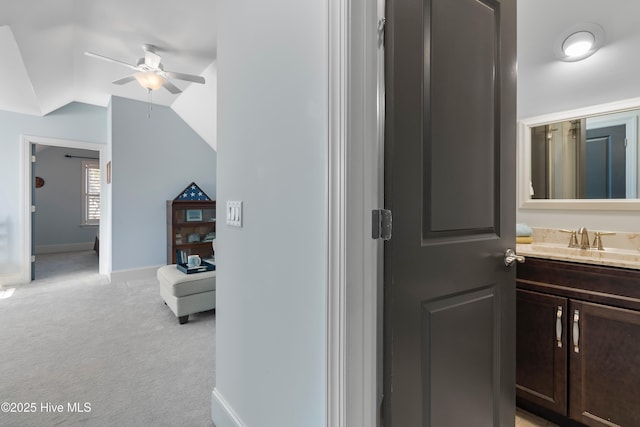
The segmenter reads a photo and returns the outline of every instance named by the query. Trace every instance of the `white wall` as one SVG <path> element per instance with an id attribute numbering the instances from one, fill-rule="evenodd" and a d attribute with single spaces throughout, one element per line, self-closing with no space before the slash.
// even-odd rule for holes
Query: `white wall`
<path id="1" fill-rule="evenodd" d="M 196 84 L 189 85 L 185 91 L 172 103 L 171 108 L 187 123 L 215 150 L 217 149 L 217 116 L 216 112 L 217 104 L 217 62 L 213 61 L 201 74 L 206 80 L 206 84 L 203 86 Z"/>
<path id="2" fill-rule="evenodd" d="M 612 231 L 625 232 L 636 232 L 640 231 L 640 214 L 636 211 L 622 211 L 614 212 L 610 211 L 564 210 L 532 210 L 518 209 L 517 220 L 520 223 L 525 223 L 532 227 L 553 228 L 576 229 L 583 226 L 590 230 Z"/>
<path id="3" fill-rule="evenodd" d="M 166 264 L 166 200 L 174 199 L 190 182 L 196 182 L 212 199 L 216 199 L 216 152 L 199 136 L 169 107 L 154 105 L 149 118 L 147 103 L 113 96 L 110 107 L 111 133 L 109 140 L 112 165 L 112 182 L 110 192 L 112 199 L 112 271 L 116 272 Z"/>
<path id="4" fill-rule="evenodd" d="M 232 228 L 220 221 L 217 236 L 216 386 L 213 394 L 212 413 L 216 426 L 309 427 L 326 425 L 326 362 L 327 158 L 328 122 L 327 1 L 276 0 L 271 2 L 222 0 L 219 5 L 218 26 L 218 203 L 234 200 L 244 201 L 243 228 Z"/>
<path id="5" fill-rule="evenodd" d="M 22 229 L 26 226 L 23 222 L 22 213 L 23 201 L 25 196 L 22 192 L 22 144 L 21 135 L 29 135 L 106 144 L 107 131 L 106 108 L 77 103 L 72 103 L 43 117 L 0 111 L 0 177 L 0 232 L 0 284 L 12 284 L 21 279 L 23 270 L 29 267 L 22 265 L 21 257 L 28 242 L 22 242 Z"/>

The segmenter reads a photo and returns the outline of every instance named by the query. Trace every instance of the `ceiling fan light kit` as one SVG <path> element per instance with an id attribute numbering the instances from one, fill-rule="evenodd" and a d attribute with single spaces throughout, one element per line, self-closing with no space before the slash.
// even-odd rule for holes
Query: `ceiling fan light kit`
<path id="1" fill-rule="evenodd" d="M 155 73 L 151 72 L 139 72 L 134 75 L 135 78 L 142 87 L 148 90 L 156 90 L 165 85 L 166 79 L 159 75 Z"/>
<path id="2" fill-rule="evenodd" d="M 156 90 L 163 87 L 173 94 L 177 94 L 183 92 L 168 80 L 169 78 L 192 82 L 201 84 L 205 84 L 205 79 L 200 76 L 169 71 L 165 71 L 156 47 L 146 43 L 142 47 L 144 52 L 144 57 L 139 59 L 135 65 L 92 52 L 85 52 L 85 55 L 95 58 L 122 65 L 137 71 L 134 74 L 114 81 L 113 84 L 122 85 L 135 80 L 144 88 L 148 91 Z"/>

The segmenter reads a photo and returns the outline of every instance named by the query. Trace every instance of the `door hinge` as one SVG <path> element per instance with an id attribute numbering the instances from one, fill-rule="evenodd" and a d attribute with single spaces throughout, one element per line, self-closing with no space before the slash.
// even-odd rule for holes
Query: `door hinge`
<path id="1" fill-rule="evenodd" d="M 31 261 L 32 263 L 36 261 L 36 259 L 35 255 L 32 255 L 31 257 Z"/>
<path id="2" fill-rule="evenodd" d="M 31 206 L 31 211 L 32 213 L 36 212 L 36 206 L 34 205 Z"/>
<path id="3" fill-rule="evenodd" d="M 392 211 L 385 209 L 376 209 L 372 211 L 372 238 L 375 239 L 390 240 L 392 235 Z"/>
<path id="4" fill-rule="evenodd" d="M 34 163 L 36 162 L 36 157 L 37 156 L 33 155 L 31 157 L 31 162 Z"/>
<path id="5" fill-rule="evenodd" d="M 378 20 L 378 32 L 382 34 L 384 33 L 386 26 L 386 21 L 387 23 L 386 17 L 383 17 Z"/>
<path id="6" fill-rule="evenodd" d="M 377 29 L 378 35 L 378 39 L 379 43 L 384 44 L 386 25 L 387 21 L 385 17 L 383 17 L 378 20 L 378 25 Z"/>

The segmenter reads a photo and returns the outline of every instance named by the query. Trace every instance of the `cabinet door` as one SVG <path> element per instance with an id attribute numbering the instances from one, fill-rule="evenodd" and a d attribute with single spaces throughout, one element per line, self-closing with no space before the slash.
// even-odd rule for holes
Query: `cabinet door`
<path id="1" fill-rule="evenodd" d="M 576 302 L 572 300 L 570 306 L 572 339 L 569 344 L 570 364 L 570 417 L 589 426 L 640 426 L 640 312 L 584 302 Z"/>
<path id="2" fill-rule="evenodd" d="M 560 414 L 567 415 L 567 321 L 568 299 L 540 293 L 517 289 L 516 294 L 517 305 L 516 310 L 516 395 L 520 398 L 549 409 Z"/>

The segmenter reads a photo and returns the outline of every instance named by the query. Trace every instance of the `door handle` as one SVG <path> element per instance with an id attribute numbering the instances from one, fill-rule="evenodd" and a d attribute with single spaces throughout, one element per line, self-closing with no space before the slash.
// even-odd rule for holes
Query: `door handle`
<path id="1" fill-rule="evenodd" d="M 575 353 L 579 353 L 579 310 L 574 310 L 573 323 L 573 337 L 574 351 Z"/>
<path id="2" fill-rule="evenodd" d="M 561 348 L 562 346 L 562 312 L 563 314 L 562 306 L 558 306 L 556 316 L 556 335 L 557 347 Z"/>
<path id="3" fill-rule="evenodd" d="M 525 257 L 523 256 L 517 255 L 515 251 L 510 248 L 505 251 L 504 262 L 505 266 L 509 267 L 510 266 L 516 261 L 520 263 L 524 263 L 525 261 Z"/>

